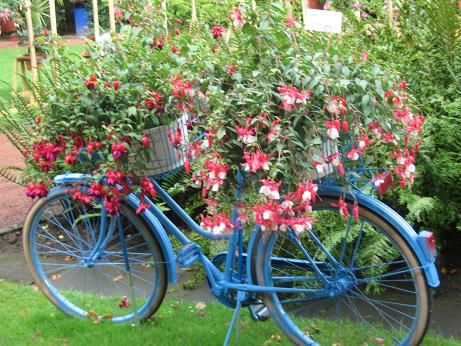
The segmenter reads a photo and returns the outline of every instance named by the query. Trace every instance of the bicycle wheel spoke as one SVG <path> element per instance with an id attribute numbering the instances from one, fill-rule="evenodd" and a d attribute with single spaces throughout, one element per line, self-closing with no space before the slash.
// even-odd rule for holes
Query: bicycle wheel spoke
<path id="1" fill-rule="evenodd" d="M 34 258 L 33 267 L 40 279 L 39 284 L 47 288 L 46 294 L 67 313 L 86 318 L 105 318 L 117 322 L 126 322 L 138 316 L 142 319 L 146 319 L 157 309 L 166 291 L 166 272 L 162 254 L 151 233 L 137 215 L 125 206 L 121 207 L 118 224 L 120 228 L 115 232 L 111 232 L 110 228 L 100 229 L 100 225 L 114 217 L 101 212 L 102 205 L 84 205 L 77 201 L 72 201 L 65 193 L 56 197 L 52 196 L 45 200 L 36 212 L 31 226 L 26 230 L 30 253 L 30 257 Z M 123 253 L 120 241 L 121 235 L 126 239 L 127 251 Z M 125 258 L 130 264 L 130 273 L 127 272 Z"/>
<path id="2" fill-rule="evenodd" d="M 311 320 L 329 332 L 324 335 L 318 334 L 319 344 L 348 344 L 373 343 L 375 338 L 382 338 L 385 344 L 396 345 L 419 343 L 428 315 L 421 315 L 421 302 L 427 299 L 421 268 L 413 254 L 399 234 L 387 223 L 370 211 L 359 208 L 359 220 L 353 220 L 351 216 L 344 220 L 337 209 L 331 206 L 335 201 L 328 197 L 320 201 L 321 208 L 313 205 L 313 215 L 316 219 L 315 234 L 311 231 L 309 237 L 298 237 L 299 243 L 284 235 L 270 236 L 269 240 L 262 241 L 260 252 L 265 260 L 258 263 L 271 262 L 271 266 L 264 265 L 257 269 L 257 276 L 262 284 L 285 288 L 283 292 L 272 292 L 266 296 L 265 301 L 270 300 L 269 306 L 276 322 L 285 330 L 290 330 L 294 343 L 308 343 L 311 341 L 302 341 L 305 328 L 304 320 Z M 343 339 L 345 328 L 354 328 L 354 336 L 350 336 L 352 340 Z M 303 293 L 296 291 L 301 287 L 310 290 Z M 418 334 L 412 339 L 418 330 Z"/>

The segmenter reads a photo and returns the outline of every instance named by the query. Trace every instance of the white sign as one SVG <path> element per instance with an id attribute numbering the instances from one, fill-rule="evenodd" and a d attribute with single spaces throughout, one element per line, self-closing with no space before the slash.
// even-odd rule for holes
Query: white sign
<path id="1" fill-rule="evenodd" d="M 335 33 L 341 33 L 342 29 L 342 19 L 343 15 L 341 12 L 311 9 L 307 9 L 305 19 L 305 28 L 308 30 L 324 32 Z"/>

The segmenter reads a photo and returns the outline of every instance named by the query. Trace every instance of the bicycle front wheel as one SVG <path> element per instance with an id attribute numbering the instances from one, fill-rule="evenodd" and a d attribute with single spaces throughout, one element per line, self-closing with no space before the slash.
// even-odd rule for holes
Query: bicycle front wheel
<path id="1" fill-rule="evenodd" d="M 116 322 L 127 322 L 137 317 L 141 320 L 148 318 L 158 309 L 165 295 L 167 284 L 165 263 L 157 241 L 141 219 L 128 206 L 121 204 L 119 216 L 104 215 L 99 204 L 83 204 L 62 191 L 37 202 L 31 209 L 24 225 L 24 250 L 27 263 L 35 282 L 51 302 L 66 314 L 79 317 Z"/>
<path id="2" fill-rule="evenodd" d="M 268 292 L 263 294 L 263 299 L 276 323 L 293 342 L 300 345 L 330 345 L 334 344 L 351 345 L 373 344 L 400 345 L 417 345 L 425 335 L 430 313 L 430 291 L 418 259 L 401 235 L 381 217 L 363 206 L 359 206 L 359 220 L 354 220 L 351 216 L 344 220 L 335 204 L 337 199 L 321 196 L 312 209 L 316 221 L 312 232 L 298 236 L 290 229 L 273 233 L 265 240 L 261 234 L 259 250 L 256 260 L 256 274 L 259 285 L 285 288 L 285 292 Z"/>

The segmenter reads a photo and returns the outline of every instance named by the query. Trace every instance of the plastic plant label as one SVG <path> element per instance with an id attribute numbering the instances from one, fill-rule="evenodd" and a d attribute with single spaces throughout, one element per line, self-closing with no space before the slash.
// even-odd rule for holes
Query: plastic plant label
<path id="1" fill-rule="evenodd" d="M 343 16 L 342 12 L 330 11 L 321 10 L 307 9 L 306 14 L 305 28 L 308 30 L 323 32 L 334 33 L 338 34 L 342 32 L 342 20 Z"/>

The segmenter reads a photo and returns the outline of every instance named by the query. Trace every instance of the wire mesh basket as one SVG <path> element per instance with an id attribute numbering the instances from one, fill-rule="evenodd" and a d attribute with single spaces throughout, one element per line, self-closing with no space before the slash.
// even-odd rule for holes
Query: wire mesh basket
<path id="1" fill-rule="evenodd" d="M 189 136 L 187 124 L 189 116 L 185 115 L 172 124 L 160 126 L 143 131 L 150 138 L 149 158 L 146 164 L 146 174 L 156 179 L 161 179 L 174 174 L 181 170 L 186 160 L 186 149 L 189 143 L 188 134 Z"/>

